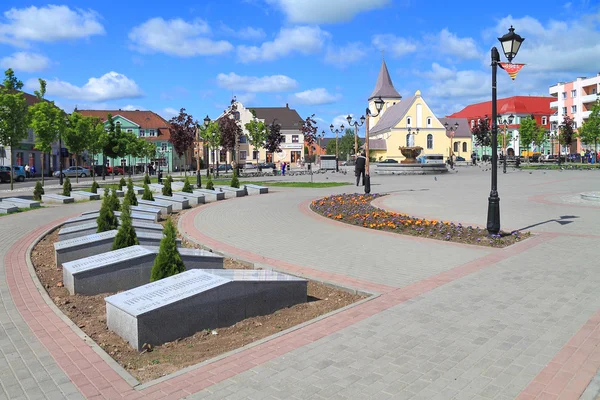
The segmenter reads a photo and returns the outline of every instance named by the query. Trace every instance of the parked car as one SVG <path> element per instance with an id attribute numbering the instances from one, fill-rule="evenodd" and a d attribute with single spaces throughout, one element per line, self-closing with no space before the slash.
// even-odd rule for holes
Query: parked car
<path id="1" fill-rule="evenodd" d="M 9 172 L 4 170 L 0 170 L 0 183 L 10 182 L 10 176 Z"/>
<path id="2" fill-rule="evenodd" d="M 223 171 L 225 172 L 232 171 L 233 169 L 231 165 L 227 164 L 220 164 L 218 167 L 218 171 L 223 172 Z"/>
<path id="3" fill-rule="evenodd" d="M 465 158 L 461 156 L 457 156 L 455 159 L 455 161 L 465 161 Z"/>
<path id="4" fill-rule="evenodd" d="M 385 160 L 384 160 L 378 163 L 398 163 L 398 161 L 394 159 L 387 159 Z"/>
<path id="5" fill-rule="evenodd" d="M 260 163 L 258 166 L 259 171 L 261 171 L 265 169 L 275 169 L 276 167 L 274 163 L 266 162 L 268 163 Z"/>
<path id="6" fill-rule="evenodd" d="M 541 159 L 541 162 L 544 163 L 557 163 L 558 161 L 558 155 L 546 155 L 545 157 Z M 560 161 L 563 162 L 565 162 L 565 156 L 561 155 L 560 157 Z"/>
<path id="7" fill-rule="evenodd" d="M 86 168 L 72 166 L 70 167 L 61 171 L 55 171 L 53 174 L 54 177 L 60 177 L 62 173 L 63 178 L 64 177 L 86 177 L 91 175 L 90 170 Z"/>
<path id="8" fill-rule="evenodd" d="M 13 179 L 19 182 L 23 182 L 26 178 L 26 174 L 25 170 L 23 166 L 13 166 Z M 5 173 L 10 173 L 10 167 L 8 166 L 0 166 L 0 170 L 7 172 Z"/>
<path id="9" fill-rule="evenodd" d="M 124 171 L 122 167 L 118 166 L 113 167 L 109 166 L 106 169 L 106 174 L 111 175 L 111 174 L 118 175 L 124 175 Z"/>
<path id="10" fill-rule="evenodd" d="M 254 164 L 250 162 L 248 162 L 243 165 L 243 168 L 248 170 L 249 169 L 257 169 L 257 165 Z"/>

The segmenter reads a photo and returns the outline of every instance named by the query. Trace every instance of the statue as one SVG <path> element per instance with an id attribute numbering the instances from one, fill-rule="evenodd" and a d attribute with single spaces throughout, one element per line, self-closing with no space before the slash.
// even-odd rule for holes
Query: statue
<path id="1" fill-rule="evenodd" d="M 414 134 L 409 134 L 408 147 L 414 147 Z"/>

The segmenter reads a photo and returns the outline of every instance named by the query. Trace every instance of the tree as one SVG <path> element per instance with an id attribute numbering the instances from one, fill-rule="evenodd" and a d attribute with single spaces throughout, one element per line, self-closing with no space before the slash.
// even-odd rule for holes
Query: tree
<path id="1" fill-rule="evenodd" d="M 214 190 L 214 184 L 212 180 L 211 175 L 209 175 L 208 178 L 206 185 L 206 189 L 210 190 Z"/>
<path id="2" fill-rule="evenodd" d="M 171 218 L 169 218 L 163 231 L 164 237 L 161 239 L 159 251 L 152 268 L 150 281 L 153 282 L 185 271 L 185 267 L 177 248 L 176 237 L 176 230 Z"/>
<path id="3" fill-rule="evenodd" d="M 119 181 L 119 186 L 120 190 L 124 190 L 123 188 L 127 185 L 125 180 L 124 177 L 125 176 L 122 176 Z"/>
<path id="4" fill-rule="evenodd" d="M 587 120 L 583 124 L 579 130 L 577 135 L 582 141 L 588 145 L 594 143 L 594 147 L 596 155 L 598 152 L 598 141 L 600 141 L 600 99 L 598 99 L 592 107 L 591 111 L 592 111 Z"/>
<path id="5" fill-rule="evenodd" d="M 207 146 L 209 150 L 214 156 L 214 152 L 218 150 L 221 145 L 221 135 L 219 131 L 219 124 L 215 121 L 211 121 L 208 126 L 204 126 L 200 128 L 200 135 L 202 139 Z M 216 166 L 215 171 L 218 171 L 218 157 L 213 157 L 214 160 L 216 160 Z"/>
<path id="6" fill-rule="evenodd" d="M 67 176 L 64 181 L 63 184 L 63 190 L 62 195 L 65 196 L 69 197 L 72 190 L 72 188 L 69 177 Z"/>
<path id="7" fill-rule="evenodd" d="M 151 191 L 147 183 L 144 183 L 143 188 L 144 188 L 144 192 L 142 198 L 144 200 L 150 201 L 154 201 L 154 199 Z"/>
<path id="8" fill-rule="evenodd" d="M 93 128 L 91 119 L 83 116 L 79 113 L 75 111 L 68 117 L 66 128 L 62 136 L 62 140 L 64 141 L 65 145 L 71 153 L 75 154 L 76 166 L 78 166 L 78 155 L 81 155 L 88 147 L 88 143 L 91 137 Z M 76 175 L 76 182 L 78 182 L 79 175 Z"/>
<path id="9" fill-rule="evenodd" d="M 112 211 L 119 211 L 121 208 L 121 204 L 117 196 L 116 190 L 112 188 L 110 196 L 109 205 Z"/>
<path id="10" fill-rule="evenodd" d="M 113 242 L 112 250 L 116 250 L 127 247 L 135 245 L 140 245 L 134 228 L 132 224 L 130 205 L 125 201 L 121 213 L 121 223 L 118 229 L 118 231 Z"/>
<path id="11" fill-rule="evenodd" d="M 529 118 L 521 118 L 520 124 L 519 137 L 521 146 L 525 147 L 527 151 L 527 161 L 529 161 L 529 148 L 531 144 L 536 138 L 537 133 L 538 129 L 535 119 L 527 117 Z"/>
<path id="12" fill-rule="evenodd" d="M 143 182 L 145 185 L 149 185 L 151 182 L 150 178 L 147 172 L 144 177 L 144 181 Z"/>
<path id="13" fill-rule="evenodd" d="M 121 129 L 120 124 L 116 124 L 111 114 L 107 114 L 108 129 L 105 135 L 105 139 L 103 141 L 103 151 L 104 157 L 109 157 L 113 162 L 113 168 L 114 166 L 114 159 L 124 157 L 127 153 L 127 147 L 129 140 L 127 135 Z M 105 159 L 103 165 L 107 164 L 106 163 Z"/>
<path id="14" fill-rule="evenodd" d="M 237 176 L 237 172 L 234 168 L 231 181 L 230 186 L 234 188 L 239 188 L 240 184 Z"/>
<path id="15" fill-rule="evenodd" d="M 349 156 L 354 154 L 355 149 L 354 148 L 355 143 L 354 140 L 354 129 L 348 128 L 344 131 L 344 135 L 339 139 L 339 154 L 341 159 L 349 159 Z M 358 139 L 358 143 L 359 149 L 363 142 L 361 139 Z"/>
<path id="16" fill-rule="evenodd" d="M 219 130 L 221 137 L 221 145 L 225 150 L 233 153 L 234 149 L 236 149 L 239 141 L 239 137 L 243 134 L 243 131 L 236 119 L 235 115 L 230 108 L 218 121 L 219 126 Z M 237 153 L 233 158 L 238 162 L 237 157 Z"/>
<path id="17" fill-rule="evenodd" d="M 309 149 L 312 149 L 312 144 L 316 141 L 317 128 L 317 124 L 314 118 L 316 114 L 312 114 L 312 115 L 306 118 L 303 122 L 300 130 L 304 136 L 304 142 L 308 145 Z"/>
<path id="18" fill-rule="evenodd" d="M 169 122 L 170 138 L 169 140 L 178 156 L 180 157 L 185 154 L 187 157 L 188 150 L 193 144 L 195 139 L 197 127 L 197 121 L 194 121 L 193 117 L 185 112 L 185 108 L 181 108 L 179 114 L 175 117 L 171 118 Z M 184 161 L 187 167 L 190 163 L 185 156 Z M 184 168 L 186 177 L 187 175 L 187 168 Z"/>
<path id="19" fill-rule="evenodd" d="M 5 72 L 5 78 L 1 87 L 0 85 L 0 143 L 11 148 L 11 154 L 9 162 L 10 166 L 14 165 L 14 159 L 15 149 L 20 143 L 24 139 L 28 136 L 28 131 L 30 116 L 26 100 L 21 90 L 24 84 L 15 77 L 13 70 L 9 68 Z M 13 190 L 13 184 L 14 178 L 12 172 L 10 175 L 10 189 Z"/>
<path id="20" fill-rule="evenodd" d="M 106 139 L 106 131 L 104 125 L 99 118 L 95 117 L 89 117 L 90 122 L 91 126 L 91 131 L 89 139 L 87 145 L 87 150 L 93 161 L 96 160 L 97 155 L 103 154 L 104 142 Z M 96 176 L 94 168 L 95 162 L 92 162 L 92 175 L 95 182 L 95 176 Z M 105 163 L 102 166 L 102 176 L 105 176 Z"/>
<path id="21" fill-rule="evenodd" d="M 267 136 L 267 128 L 264 122 L 256 120 L 256 114 L 254 110 L 251 110 L 252 114 L 254 118 L 248 123 L 245 124 L 245 127 L 248 132 L 248 142 L 256 151 L 260 151 L 260 148 L 264 147 Z M 257 158 L 257 163 L 259 161 Z"/>
<path id="22" fill-rule="evenodd" d="M 127 191 L 125 195 L 124 201 L 124 205 L 126 203 L 130 206 L 137 206 L 138 204 L 137 198 L 133 187 L 133 182 L 131 178 L 128 179 L 127 187 Z"/>
<path id="23" fill-rule="evenodd" d="M 335 140 L 329 140 L 326 147 L 326 154 L 331 155 L 335 155 L 336 153 L 336 144 Z M 339 150 L 339 142 L 338 144 L 338 152 Z"/>
<path id="24" fill-rule="evenodd" d="M 165 196 L 172 196 L 172 192 L 171 181 L 168 179 L 166 179 L 163 186 L 162 190 L 162 194 Z"/>
<path id="25" fill-rule="evenodd" d="M 44 190 L 42 185 L 40 181 L 37 181 L 34 189 L 33 196 L 33 200 L 37 201 L 41 201 L 42 195 L 44 195 Z"/>
<path id="26" fill-rule="evenodd" d="M 42 165 L 41 169 L 42 177 L 42 184 L 44 184 L 44 158 L 45 154 L 50 153 L 52 149 L 52 144 L 56 142 L 59 136 L 65 132 L 67 118 L 63 111 L 57 108 L 53 102 L 49 102 L 44 99 L 46 91 L 46 81 L 39 78 L 40 87 L 40 91 L 34 91 L 39 101 L 29 109 L 31 117 L 31 125 L 35 132 L 35 147 L 40 150 L 42 154 Z M 62 152 L 61 148 L 58 153 Z M 59 157 L 63 157 L 61 153 Z"/>
<path id="27" fill-rule="evenodd" d="M 91 187 L 91 193 L 93 193 L 97 194 L 97 191 L 99 187 L 99 185 L 94 179 Z"/>
<path id="28" fill-rule="evenodd" d="M 183 189 L 182 187 L 182 192 L 191 193 L 193 193 L 193 189 L 189 182 L 189 181 L 186 177 L 184 184 Z"/>
<path id="29" fill-rule="evenodd" d="M 281 134 L 281 125 L 274 122 L 268 127 L 269 131 L 265 144 L 265 149 L 271 153 L 275 153 L 280 151 L 280 144 L 284 138 Z"/>
<path id="30" fill-rule="evenodd" d="M 96 221 L 98 226 L 97 231 L 99 233 L 115 229 L 118 227 L 118 222 L 111 204 L 111 197 L 109 194 L 109 189 L 105 189 L 103 201 Z"/>
<path id="31" fill-rule="evenodd" d="M 471 130 L 472 135 L 475 137 L 475 142 L 477 145 L 482 147 L 491 146 L 491 136 L 489 124 L 487 118 L 485 119 L 479 119 L 477 123 Z"/>
<path id="32" fill-rule="evenodd" d="M 561 144 L 566 146 L 567 148 L 570 147 L 575 137 L 575 134 L 573 126 L 573 119 L 566 114 L 560 127 L 559 140 Z"/>

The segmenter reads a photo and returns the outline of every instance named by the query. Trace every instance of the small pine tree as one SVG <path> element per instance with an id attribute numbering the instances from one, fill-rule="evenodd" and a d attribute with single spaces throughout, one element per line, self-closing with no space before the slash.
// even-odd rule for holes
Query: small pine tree
<path id="1" fill-rule="evenodd" d="M 144 192 L 142 198 L 144 200 L 150 201 L 154 201 L 154 199 L 151 191 L 149 188 L 148 184 L 144 183 L 143 189 L 144 187 Z"/>
<path id="2" fill-rule="evenodd" d="M 213 190 L 214 190 L 214 185 L 211 177 L 209 174 L 208 179 L 206 185 L 206 189 Z"/>
<path id="3" fill-rule="evenodd" d="M 97 194 L 97 191 L 99 187 L 99 184 L 94 180 L 91 187 L 91 193 L 93 193 Z"/>
<path id="4" fill-rule="evenodd" d="M 186 178 L 184 184 L 182 191 L 182 192 L 191 193 L 193 192 L 193 189 L 190 183 L 189 182 L 188 178 Z"/>
<path id="5" fill-rule="evenodd" d="M 185 267 L 177 248 L 176 243 L 176 229 L 171 219 L 169 217 L 163 231 L 164 236 L 161 240 L 160 244 L 159 253 L 155 259 L 151 273 L 151 282 L 159 280 L 185 271 Z"/>
<path id="6" fill-rule="evenodd" d="M 172 193 L 171 180 L 167 179 L 164 184 L 162 190 L 162 194 L 165 196 L 172 196 Z"/>
<path id="7" fill-rule="evenodd" d="M 37 201 L 41 201 L 41 197 L 45 194 L 44 191 L 43 187 L 40 181 L 37 181 L 34 189 L 33 196 L 33 200 Z"/>
<path id="8" fill-rule="evenodd" d="M 137 206 L 138 204 L 137 198 L 133 188 L 133 182 L 130 177 L 128 180 L 127 187 L 127 191 L 125 195 L 125 201 L 131 206 Z"/>
<path id="9" fill-rule="evenodd" d="M 117 196 L 116 190 L 114 189 L 112 189 L 109 202 L 109 205 L 112 211 L 119 211 L 121 207 L 121 204 Z"/>
<path id="10" fill-rule="evenodd" d="M 231 181 L 230 186 L 234 188 L 239 188 L 240 184 L 238 179 L 236 169 L 234 169 L 233 172 L 232 180 Z"/>
<path id="11" fill-rule="evenodd" d="M 109 194 L 109 190 L 105 189 L 103 201 L 100 210 L 99 215 L 96 221 L 98 226 L 97 231 L 98 233 L 116 229 L 118 225 L 118 221 L 112 209 L 111 204 L 111 197 Z"/>
<path id="12" fill-rule="evenodd" d="M 149 185 L 151 182 L 149 175 L 146 173 L 144 177 L 144 184 Z"/>
<path id="13" fill-rule="evenodd" d="M 122 191 L 124 189 L 122 188 L 126 186 L 126 182 L 123 176 L 122 176 L 119 182 L 119 187 Z"/>
<path id="14" fill-rule="evenodd" d="M 70 178 L 66 177 L 63 184 L 63 190 L 62 195 L 65 196 L 69 197 L 72 190 L 71 184 L 69 179 Z"/>
<path id="15" fill-rule="evenodd" d="M 131 213 L 129 204 L 125 201 L 122 207 L 121 216 L 121 223 L 118 229 L 118 231 L 113 242 L 112 250 L 115 250 L 139 244 L 139 243 L 134 227 L 132 226 Z"/>
<path id="16" fill-rule="evenodd" d="M 171 175 L 168 175 L 167 177 L 167 181 L 169 181 L 171 183 L 174 181 Z"/>

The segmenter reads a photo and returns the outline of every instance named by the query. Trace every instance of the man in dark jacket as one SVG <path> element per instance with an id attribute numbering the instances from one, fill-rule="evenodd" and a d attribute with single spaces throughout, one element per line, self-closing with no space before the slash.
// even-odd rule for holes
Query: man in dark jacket
<path id="1" fill-rule="evenodd" d="M 357 156 L 355 164 L 355 175 L 357 180 L 356 181 L 356 186 L 359 186 L 360 179 L 362 174 L 362 186 L 364 186 L 365 175 L 366 159 L 364 152 L 363 153 Z"/>

